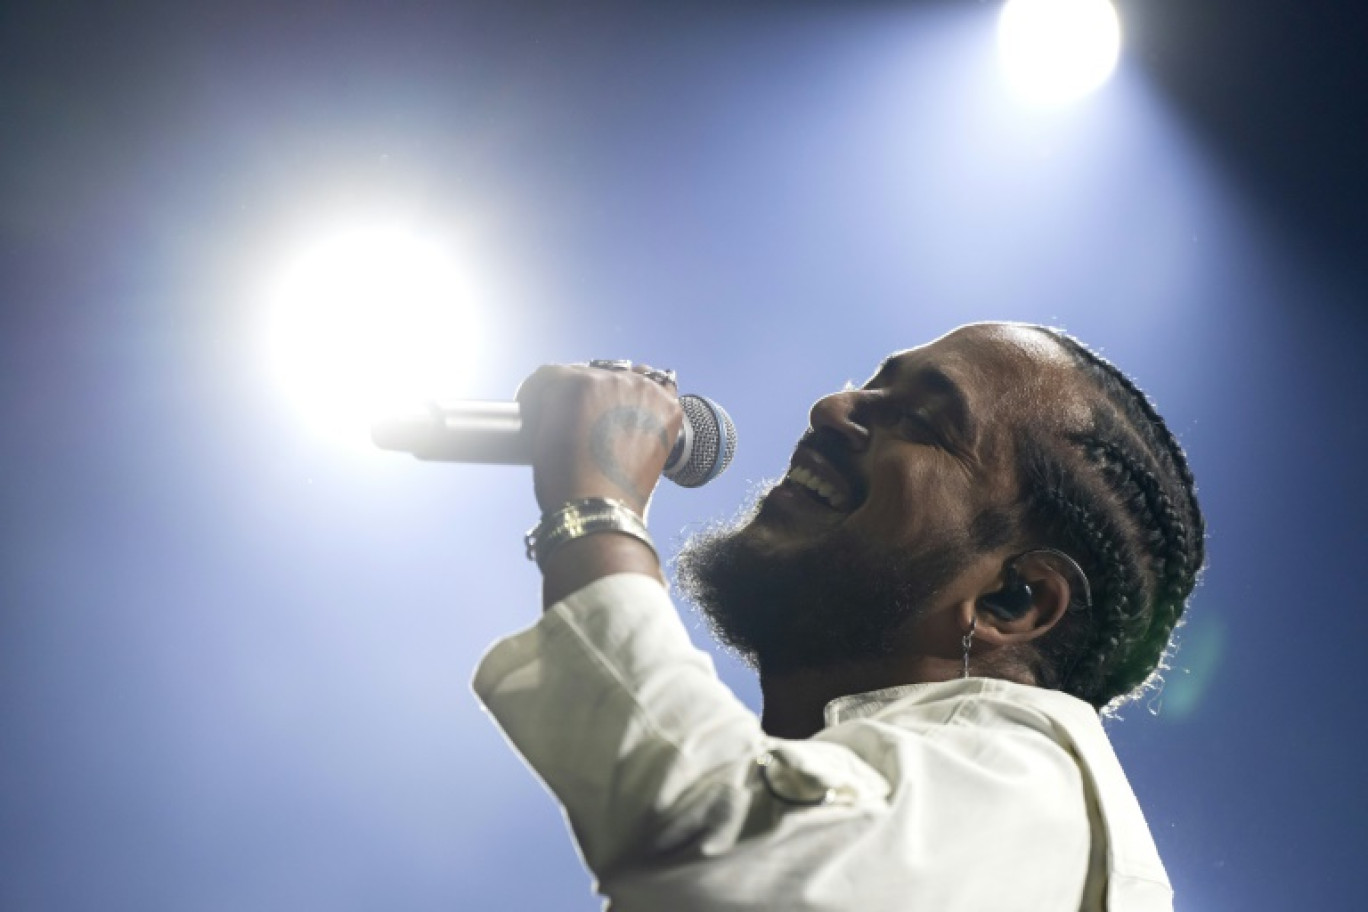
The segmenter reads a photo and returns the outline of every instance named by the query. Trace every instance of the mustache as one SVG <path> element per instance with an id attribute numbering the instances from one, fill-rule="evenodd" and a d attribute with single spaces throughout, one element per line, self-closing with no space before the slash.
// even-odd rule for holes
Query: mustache
<path id="1" fill-rule="evenodd" d="M 855 457 L 844 438 L 837 432 L 826 426 L 815 429 L 809 428 L 797 442 L 795 449 L 808 448 L 822 457 L 848 484 L 852 493 L 853 506 L 858 506 L 863 503 L 867 492 L 867 485 L 856 462 Z"/>

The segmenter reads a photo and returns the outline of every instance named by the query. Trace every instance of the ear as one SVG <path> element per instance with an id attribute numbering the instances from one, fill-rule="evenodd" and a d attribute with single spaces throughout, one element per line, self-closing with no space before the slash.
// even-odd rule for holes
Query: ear
<path id="1" fill-rule="evenodd" d="M 1000 574 L 993 587 L 980 594 L 980 599 L 975 605 L 976 637 L 986 645 L 1007 646 L 1028 643 L 1048 633 L 1063 617 L 1069 607 L 1073 593 L 1069 577 L 1055 566 L 1049 552 L 1031 552 L 1021 556 L 1015 563 L 1015 581 L 1007 568 Z M 1029 585 L 1030 597 L 1027 603 L 1022 592 L 1023 609 L 1010 615 L 1000 611 L 989 610 L 981 598 L 1002 592 L 1003 587 L 1013 583 Z"/>

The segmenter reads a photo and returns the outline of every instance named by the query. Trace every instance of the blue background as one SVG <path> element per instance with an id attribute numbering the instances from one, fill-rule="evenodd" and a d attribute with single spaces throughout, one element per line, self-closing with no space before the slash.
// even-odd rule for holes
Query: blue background
<path id="1" fill-rule="evenodd" d="M 6 910 L 597 909 L 556 808 L 475 704 L 467 680 L 487 644 L 537 617 L 539 581 L 519 542 L 536 513 L 525 468 L 430 465 L 309 431 L 265 367 L 260 279 L 293 230 L 319 214 L 402 210 L 420 223 L 460 227 L 465 257 L 481 273 L 479 361 L 465 395 L 506 399 L 540 362 L 623 356 L 679 369 L 683 388 L 716 396 L 734 414 L 743 441 L 732 471 L 704 491 L 661 490 L 651 520 L 664 545 L 737 508 L 757 482 L 780 474 L 815 397 L 866 375 L 884 355 L 979 318 L 1062 324 L 1140 378 L 1189 450 L 1210 522 L 1210 565 L 1162 698 L 1133 708 L 1111 731 L 1167 861 L 1182 911 L 1360 907 L 1368 794 L 1361 780 L 1365 428 L 1363 349 L 1368 207 L 1363 14 L 1356 4 L 1154 0 L 1122 4 L 1128 43 L 1117 79 L 1085 104 L 1052 114 L 1022 111 L 1003 96 L 992 62 L 995 6 L 975 3 L 520 3 L 8 4 L 0 16 L 0 420 L 4 534 L 0 558 L 0 907 Z M 749 674 L 719 655 L 723 676 L 754 704 Z"/>

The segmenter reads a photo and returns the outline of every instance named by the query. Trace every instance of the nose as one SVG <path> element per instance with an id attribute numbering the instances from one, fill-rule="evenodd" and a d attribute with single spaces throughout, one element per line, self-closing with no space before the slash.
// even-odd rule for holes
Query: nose
<path id="1" fill-rule="evenodd" d="M 864 399 L 869 394 L 862 390 L 846 390 L 824 396 L 815 403 L 810 412 L 810 425 L 814 432 L 833 432 L 844 440 L 852 451 L 864 451 L 869 443 L 870 431 L 863 416 L 866 411 Z"/>

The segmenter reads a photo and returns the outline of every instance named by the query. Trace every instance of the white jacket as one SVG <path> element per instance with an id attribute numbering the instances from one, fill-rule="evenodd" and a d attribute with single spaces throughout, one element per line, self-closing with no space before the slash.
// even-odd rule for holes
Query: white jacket
<path id="1" fill-rule="evenodd" d="M 598 580 L 553 607 L 530 629 L 497 643 L 476 671 L 475 690 L 513 744 L 561 802 L 600 890 L 616 912 L 684 912 L 688 910 L 909 910 L 1158 912 L 1172 909 L 1171 889 L 1141 812 L 1093 708 L 1063 693 L 982 678 L 906 686 L 836 699 L 826 709 L 827 728 L 807 741 L 769 738 L 753 714 L 717 679 L 710 657 L 693 647 L 663 587 L 646 576 L 625 574 Z"/>

